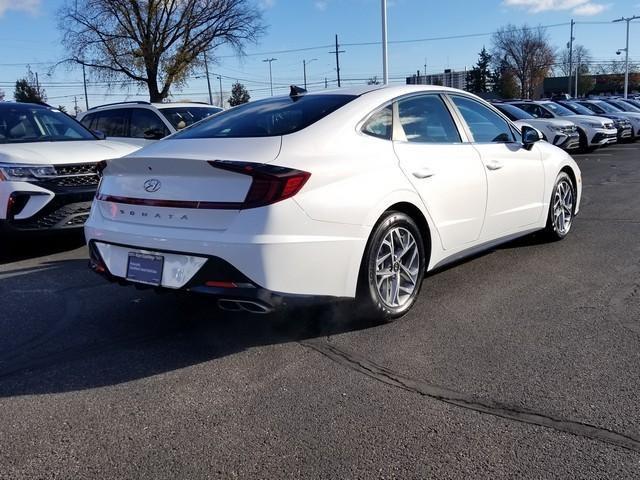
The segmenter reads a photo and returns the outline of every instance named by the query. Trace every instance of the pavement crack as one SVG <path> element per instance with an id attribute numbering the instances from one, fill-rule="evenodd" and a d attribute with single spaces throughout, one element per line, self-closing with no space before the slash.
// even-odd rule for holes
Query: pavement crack
<path id="1" fill-rule="evenodd" d="M 575 420 L 565 419 L 542 413 L 494 402 L 483 402 L 470 395 L 426 382 L 422 380 L 411 378 L 390 370 L 354 353 L 346 351 L 321 340 L 308 340 L 300 343 L 304 346 L 317 352 L 342 366 L 363 374 L 385 384 L 463 408 L 474 411 L 491 415 L 505 419 L 552 429 L 616 446 L 635 452 L 640 453 L 640 437 L 629 435 Z"/>

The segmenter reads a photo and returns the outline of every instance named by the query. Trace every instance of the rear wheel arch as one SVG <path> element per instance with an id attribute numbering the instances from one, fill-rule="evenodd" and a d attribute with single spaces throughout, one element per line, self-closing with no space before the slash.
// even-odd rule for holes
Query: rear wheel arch
<path id="1" fill-rule="evenodd" d="M 431 255 L 432 241 L 431 229 L 430 229 L 428 221 L 420 209 L 413 204 L 408 202 L 399 202 L 390 206 L 383 212 L 378 221 L 382 219 L 386 213 L 393 211 L 401 212 L 409 216 L 417 225 L 423 238 L 424 250 L 426 256 L 425 261 L 426 266 L 428 267 Z"/>

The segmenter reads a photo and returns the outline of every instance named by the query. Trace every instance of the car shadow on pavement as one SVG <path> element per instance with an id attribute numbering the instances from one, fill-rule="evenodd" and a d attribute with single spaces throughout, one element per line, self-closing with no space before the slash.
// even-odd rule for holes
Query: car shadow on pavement
<path id="1" fill-rule="evenodd" d="M 67 392 L 109 386 L 174 371 L 241 352 L 255 346 L 282 344 L 372 327 L 373 323 L 366 320 L 354 320 L 353 307 L 336 305 L 293 310 L 285 314 L 255 315 L 220 311 L 209 297 L 161 295 L 151 291 L 113 285 L 88 270 L 84 259 L 44 263 L 35 268 L 0 273 L 0 295 L 7 301 L 0 312 L 0 397 Z"/>
<path id="2" fill-rule="evenodd" d="M 33 236 L 26 236 L 22 238 L 12 238 L 0 237 L 0 265 L 28 259 L 50 255 L 72 250 L 82 247 L 85 243 L 83 232 L 61 232 L 54 235 L 37 234 Z"/>

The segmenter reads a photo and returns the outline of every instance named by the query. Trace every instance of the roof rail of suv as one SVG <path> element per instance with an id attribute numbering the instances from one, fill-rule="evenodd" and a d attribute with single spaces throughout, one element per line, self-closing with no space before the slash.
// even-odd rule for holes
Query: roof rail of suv
<path id="1" fill-rule="evenodd" d="M 88 110 L 92 110 L 104 107 L 110 106 L 121 105 L 132 104 L 136 104 L 151 105 L 151 103 L 146 101 L 124 101 L 122 102 L 116 102 L 92 107 Z"/>

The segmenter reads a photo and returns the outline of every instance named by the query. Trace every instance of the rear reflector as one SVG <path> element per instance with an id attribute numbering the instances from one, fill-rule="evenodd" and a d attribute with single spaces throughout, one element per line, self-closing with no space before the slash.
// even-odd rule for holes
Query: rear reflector
<path id="1" fill-rule="evenodd" d="M 216 281 L 208 281 L 204 284 L 209 287 L 226 288 L 237 288 L 237 286 L 234 282 Z"/>
<path id="2" fill-rule="evenodd" d="M 231 161 L 216 160 L 207 162 L 214 167 L 252 177 L 252 183 L 242 205 L 242 209 L 254 208 L 269 205 L 289 198 L 297 194 L 305 184 L 311 175 L 309 172 L 302 171 L 273 165 Z"/>

